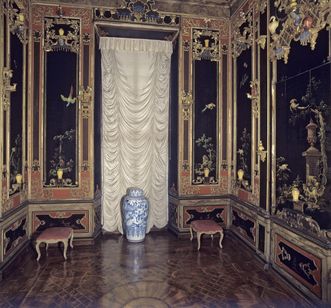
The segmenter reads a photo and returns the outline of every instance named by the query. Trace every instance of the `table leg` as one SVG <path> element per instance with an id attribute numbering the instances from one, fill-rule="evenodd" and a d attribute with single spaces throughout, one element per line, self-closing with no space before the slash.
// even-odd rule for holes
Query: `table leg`
<path id="1" fill-rule="evenodd" d="M 63 256 L 64 254 L 64 259 L 67 260 L 66 252 L 67 252 L 68 243 L 69 239 L 64 240 L 62 241 L 64 245 L 64 249 Z"/>
<path id="2" fill-rule="evenodd" d="M 197 232 L 197 236 L 198 246 L 198 250 L 200 250 L 200 245 L 201 237 L 202 233 L 201 232 Z"/>
<path id="3" fill-rule="evenodd" d="M 71 232 L 70 243 L 70 247 L 73 248 L 73 231 Z"/>
<path id="4" fill-rule="evenodd" d="M 223 231 L 220 231 L 220 238 L 219 245 L 221 249 L 222 247 L 222 242 L 224 235 Z"/>
<path id="5" fill-rule="evenodd" d="M 191 225 L 190 227 L 190 232 L 191 236 L 190 239 L 192 242 L 193 238 L 193 233 Z"/>
<path id="6" fill-rule="evenodd" d="M 39 248 L 40 242 L 38 241 L 37 240 L 36 245 L 37 256 L 37 260 L 38 262 L 41 256 L 40 251 L 40 246 Z"/>

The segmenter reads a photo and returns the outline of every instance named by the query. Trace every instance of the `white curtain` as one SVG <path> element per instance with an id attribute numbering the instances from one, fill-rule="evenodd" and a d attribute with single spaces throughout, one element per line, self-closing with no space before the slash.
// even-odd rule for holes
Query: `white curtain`
<path id="1" fill-rule="evenodd" d="M 153 225 L 160 229 L 167 224 L 168 218 L 168 117 L 170 69 L 172 49 L 172 43 L 167 41 L 144 40 L 140 39 L 112 38 L 103 37 L 99 40 L 102 58 L 102 155 L 103 228 L 107 231 L 117 231 L 123 232 L 122 227 L 120 202 L 128 187 L 138 187 L 143 189 L 150 205 L 147 233 Z"/>

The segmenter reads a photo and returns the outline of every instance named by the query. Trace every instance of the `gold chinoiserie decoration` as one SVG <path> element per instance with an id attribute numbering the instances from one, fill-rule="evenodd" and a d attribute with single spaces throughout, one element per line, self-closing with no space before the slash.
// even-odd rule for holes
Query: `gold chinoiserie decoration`
<path id="1" fill-rule="evenodd" d="M 190 119 L 191 107 L 193 103 L 193 99 L 192 94 L 191 92 L 186 92 L 184 91 L 183 90 L 181 99 L 182 105 L 183 116 L 184 120 L 188 120 Z"/>
<path id="2" fill-rule="evenodd" d="M 85 118 L 89 118 L 90 108 L 90 107 L 92 100 L 92 95 L 93 91 L 91 87 L 88 86 L 85 90 L 84 87 L 80 87 L 79 91 L 78 100 L 80 102 L 80 106 L 82 113 L 82 117 Z"/>
<path id="3" fill-rule="evenodd" d="M 219 40 L 220 32 L 215 30 L 203 29 L 193 29 L 193 37 L 192 48 L 193 60 L 200 60 L 205 59 L 203 60 L 220 61 L 220 47 Z"/>
<path id="4" fill-rule="evenodd" d="M 319 31 L 323 29 L 330 20 L 331 8 L 330 1 L 322 0 L 317 1 L 311 0 L 303 0 L 299 1 L 287 0 L 278 1 L 274 1 L 276 16 L 271 16 L 269 22 L 268 28 L 271 35 L 271 58 L 281 59 L 283 58 L 285 63 L 287 63 L 290 50 L 290 45 L 293 40 L 300 42 L 300 44 L 304 46 L 309 43 L 312 50 L 314 50 Z"/>
<path id="5" fill-rule="evenodd" d="M 11 69 L 4 67 L 3 70 L 2 78 L 3 88 L 2 100 L 3 108 L 5 111 L 9 109 L 10 103 L 10 98 L 11 92 L 15 92 L 16 90 L 16 84 L 11 84 L 11 79 L 13 76 L 13 72 Z"/>

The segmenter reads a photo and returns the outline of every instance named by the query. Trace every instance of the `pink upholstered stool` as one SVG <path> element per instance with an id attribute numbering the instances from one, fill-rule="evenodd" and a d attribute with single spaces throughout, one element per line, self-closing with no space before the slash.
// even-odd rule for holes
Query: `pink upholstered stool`
<path id="1" fill-rule="evenodd" d="M 190 239 L 192 242 L 193 238 L 193 231 L 197 232 L 198 250 L 200 250 L 200 245 L 201 235 L 204 234 L 210 234 L 213 240 L 213 235 L 217 233 L 220 233 L 220 237 L 219 244 L 220 248 L 222 248 L 222 241 L 224 236 L 223 229 L 219 224 L 212 220 L 196 220 L 191 222 L 190 227 L 191 238 Z"/>
<path id="2" fill-rule="evenodd" d="M 48 244 L 62 242 L 64 245 L 64 249 L 63 254 L 65 261 L 67 258 L 66 254 L 69 241 L 70 241 L 70 247 L 73 248 L 73 229 L 69 227 L 54 227 L 52 228 L 48 228 L 43 231 L 42 232 L 37 238 L 36 241 L 36 250 L 38 255 L 37 257 L 37 261 L 39 261 L 41 255 L 40 253 L 40 249 L 39 247 L 40 243 L 46 243 L 46 251 L 48 248 Z"/>

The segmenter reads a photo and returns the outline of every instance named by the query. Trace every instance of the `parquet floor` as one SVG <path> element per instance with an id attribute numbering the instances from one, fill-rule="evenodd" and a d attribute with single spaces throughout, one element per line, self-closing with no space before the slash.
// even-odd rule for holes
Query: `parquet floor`
<path id="1" fill-rule="evenodd" d="M 64 261 L 58 246 L 50 247 L 47 257 L 43 248 L 39 264 L 33 252 L 26 254 L 23 259 L 0 284 L 0 307 L 6 307 L 298 307 L 307 306 L 307 303 L 272 271 L 264 271 L 262 262 L 255 257 L 253 252 L 238 239 L 230 234 L 226 234 L 223 243 L 223 249 L 219 249 L 217 239 L 203 238 L 200 252 L 196 251 L 197 246 L 196 239 L 192 243 L 187 239 L 179 239 L 170 233 L 164 232 L 155 232 L 148 235 L 143 243 L 128 243 L 126 239 L 119 235 L 109 235 L 101 237 L 94 246 L 75 246 L 73 250 L 68 250 L 68 260 Z"/>

